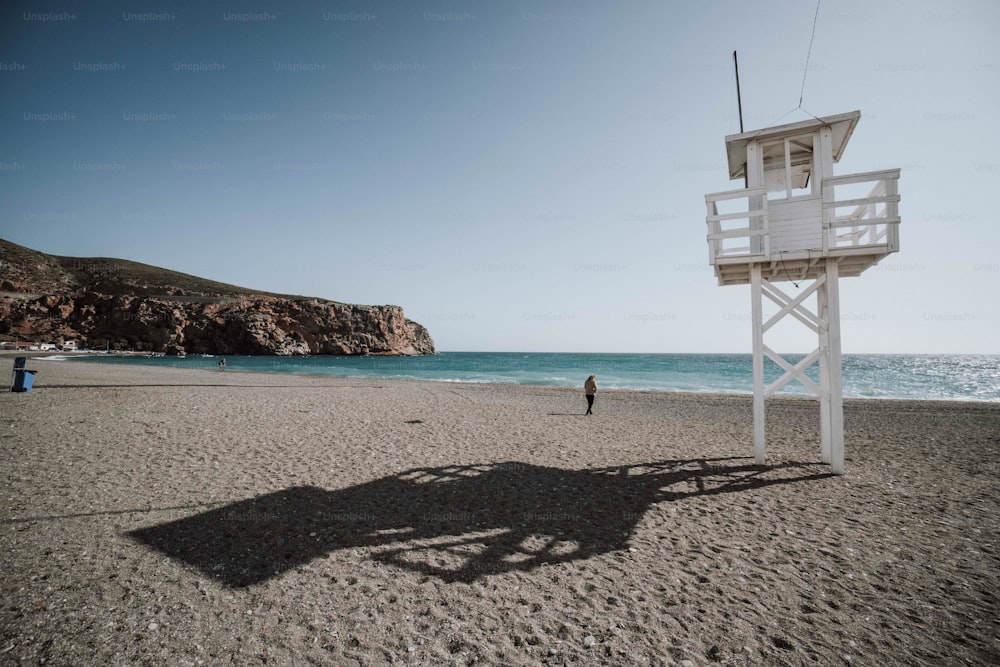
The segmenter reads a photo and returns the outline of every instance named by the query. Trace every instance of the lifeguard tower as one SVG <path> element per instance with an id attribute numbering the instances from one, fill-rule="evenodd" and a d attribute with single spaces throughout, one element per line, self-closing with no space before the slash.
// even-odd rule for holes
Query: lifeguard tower
<path id="1" fill-rule="evenodd" d="M 745 188 L 706 195 L 709 257 L 720 285 L 751 284 L 753 344 L 753 387 L 754 451 L 757 464 L 765 463 L 764 400 L 796 378 L 819 397 L 821 408 L 821 458 L 838 475 L 844 471 L 839 285 L 840 277 L 858 276 L 898 248 L 898 169 L 834 176 L 833 167 L 840 159 L 861 115 L 857 111 L 727 136 L 725 140 L 730 179 L 743 179 Z M 793 366 L 764 343 L 764 334 L 788 314 L 818 335 L 818 348 Z M 784 375 L 766 386 L 764 382 L 764 356 L 784 370 Z M 810 281 L 798 294 L 790 295 L 778 288 L 776 283 Z M 762 300 L 765 296 L 780 308 L 765 323 Z M 819 366 L 819 385 L 804 373 L 816 362 Z M 815 294 L 815 313 L 804 302 Z"/>

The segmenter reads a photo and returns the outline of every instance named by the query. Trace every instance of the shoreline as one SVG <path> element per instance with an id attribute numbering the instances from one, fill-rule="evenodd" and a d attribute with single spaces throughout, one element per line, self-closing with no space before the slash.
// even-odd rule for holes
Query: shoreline
<path id="1" fill-rule="evenodd" d="M 456 392 L 464 389 L 482 396 L 494 394 L 566 400 L 585 405 L 582 388 L 511 383 L 467 382 L 444 380 L 343 376 L 228 369 L 222 372 L 212 368 L 183 368 L 149 365 L 114 365 L 97 362 L 75 361 L 71 367 L 87 366 L 91 371 L 69 375 L 86 378 L 87 384 L 74 384 L 73 378 L 55 387 L 61 389 L 141 386 L 148 388 L 213 387 L 294 388 L 348 388 L 409 389 Z M 1000 417 L 1000 403 L 987 401 L 892 398 L 853 398 L 844 397 L 845 420 L 850 412 L 920 413 L 929 411 L 951 414 L 994 414 Z M 614 404 L 627 406 L 630 401 L 642 401 L 642 407 L 673 402 L 735 405 L 747 409 L 746 416 L 752 426 L 752 393 L 696 392 L 601 388 L 594 406 L 600 411 L 601 404 L 610 401 Z M 807 424 L 807 436 L 819 436 L 819 399 L 815 396 L 786 394 L 766 398 L 766 425 L 769 430 L 774 419 L 770 412 L 783 406 L 797 406 L 816 409 L 816 422 Z M 36 376 L 33 391 L 44 391 L 46 386 L 44 377 Z M 94 376 L 103 375 L 109 384 L 103 385 L 95 382 Z M 752 455 L 752 441 L 747 440 L 748 453 Z M 128 384 L 112 384 L 126 379 Z M 113 371 L 101 374 L 97 369 Z M 168 378 L 184 382 L 167 382 Z M 815 434 L 808 429 L 814 426 Z"/>
<path id="2" fill-rule="evenodd" d="M 198 372 L 310 378 L 317 380 L 325 379 L 336 380 L 355 380 L 362 381 L 431 383 L 461 386 L 508 387 L 522 387 L 528 389 L 556 390 L 582 394 L 582 381 L 579 388 L 555 385 L 532 384 L 515 382 L 503 383 L 480 381 L 442 380 L 418 378 L 393 378 L 270 371 L 231 369 L 222 372 L 212 368 L 183 368 L 150 364 L 137 364 L 132 368 L 170 369 L 182 372 Z M 1000 408 L 1000 401 L 986 401 L 961 398 L 939 399 L 880 397 L 863 397 L 843 396 L 845 406 L 849 403 L 888 402 L 892 403 L 947 404 Z M 750 400 L 753 396 L 752 392 L 729 392 L 666 390 L 656 389 L 606 388 L 600 386 L 598 396 L 609 394 L 642 394 L 715 398 L 737 397 Z M 818 403 L 818 396 L 802 394 L 781 394 L 766 398 L 767 405 L 773 401 L 801 401 Z M 71 361 L 76 365 L 87 362 L 88 353 L 80 353 L 76 358 L 56 361 Z M 44 356 L 29 357 L 29 363 L 34 359 L 46 361 L 45 357 L 65 356 L 65 353 L 43 353 Z M 108 366 L 99 361 L 92 360 L 93 365 Z M 5 354 L 0 351 L 0 360 Z M 25 355 L 8 355 L 12 357 Z M 135 355 L 118 355 L 123 356 L 139 356 Z"/>

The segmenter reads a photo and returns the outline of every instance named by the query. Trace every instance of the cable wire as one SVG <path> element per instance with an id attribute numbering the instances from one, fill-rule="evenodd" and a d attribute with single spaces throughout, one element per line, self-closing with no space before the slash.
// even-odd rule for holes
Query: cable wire
<path id="1" fill-rule="evenodd" d="M 813 45 L 821 0 L 817 0 L 817 3 L 812 28 L 812 32 L 806 58 L 804 72 L 800 90 L 799 109 L 801 109 L 804 94 L 804 90 L 808 69 L 809 62 L 811 54 L 811 50 Z"/>

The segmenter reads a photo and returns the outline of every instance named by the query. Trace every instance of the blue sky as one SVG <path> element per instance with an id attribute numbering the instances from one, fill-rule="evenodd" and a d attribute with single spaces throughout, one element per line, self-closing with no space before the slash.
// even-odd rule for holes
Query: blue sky
<path id="1" fill-rule="evenodd" d="M 396 304 L 428 328 L 441 350 L 644 352 L 750 352 L 749 287 L 718 287 L 707 259 L 704 194 L 742 186 L 726 177 L 724 136 L 739 131 L 731 52 L 739 51 L 745 129 L 809 118 L 797 108 L 816 5 L 812 2 L 514 2 L 204 2 L 3 3 L 0 36 L 0 236 L 51 254 L 127 258 L 253 288 L 366 304 Z M 993 193 L 1000 178 L 1000 4 L 988 0 L 955 2 L 822 0 L 801 106 L 815 116 L 861 110 L 862 118 L 836 174 L 901 167 L 901 251 L 860 277 L 840 282 L 844 352 L 1000 352 L 1000 227 Z M 777 350 L 809 351 L 814 337 L 787 327 L 767 341 Z"/>

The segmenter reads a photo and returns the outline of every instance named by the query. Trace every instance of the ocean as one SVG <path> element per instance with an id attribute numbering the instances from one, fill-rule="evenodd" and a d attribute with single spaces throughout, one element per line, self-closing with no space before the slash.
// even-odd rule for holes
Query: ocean
<path id="1" fill-rule="evenodd" d="M 442 352 L 432 356 L 410 357 L 360 357 L 326 356 L 302 357 L 226 356 L 227 370 L 381 379 L 406 379 L 474 383 L 492 383 L 581 388 L 588 374 L 595 373 L 601 389 L 752 394 L 751 354 L 626 354 Z M 1000 402 L 1000 355 L 930 355 L 845 354 L 842 361 L 844 397 Z M 147 357 L 93 354 L 75 358 L 110 363 L 215 369 L 221 357 Z M 791 382 L 779 393 L 786 395 L 811 395 L 798 381 Z M 768 383 L 781 376 L 780 368 L 765 359 L 765 378 Z M 806 373 L 816 382 L 818 370 L 815 366 Z M 794 364 L 805 355 L 785 355 Z"/>

